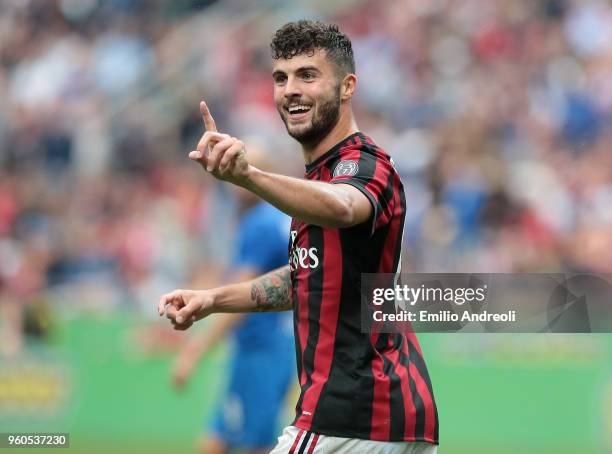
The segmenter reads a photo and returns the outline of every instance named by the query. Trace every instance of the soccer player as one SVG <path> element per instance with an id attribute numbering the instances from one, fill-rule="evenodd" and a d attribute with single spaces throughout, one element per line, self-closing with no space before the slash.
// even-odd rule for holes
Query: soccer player
<path id="1" fill-rule="evenodd" d="M 199 360 L 221 340 L 230 334 L 233 342 L 227 388 L 220 398 L 210 433 L 201 440 L 200 452 L 207 454 L 222 454 L 236 448 L 253 454 L 269 452 L 276 442 L 279 420 L 289 387 L 292 382 L 295 364 L 292 325 L 289 314 L 280 311 L 253 314 L 220 314 L 211 329 L 203 331 L 190 340 L 180 352 L 173 370 L 173 382 L 180 389 L 186 384 Z M 287 243 L 290 218 L 245 189 L 234 186 L 240 206 L 240 218 L 237 228 L 236 250 L 230 269 L 232 280 L 245 281 L 277 268 L 287 263 Z M 250 161 L 259 167 L 268 167 L 263 151 L 250 149 Z"/>
<path id="2" fill-rule="evenodd" d="M 438 418 L 431 385 L 419 345 L 415 334 L 361 333 L 360 273 L 397 273 L 399 266 L 406 203 L 402 184 L 388 155 L 358 129 L 350 102 L 357 85 L 351 42 L 336 26 L 310 21 L 286 23 L 272 38 L 274 100 L 288 133 L 301 144 L 306 168 L 305 178 L 301 179 L 265 172 L 250 164 L 242 140 L 217 132 L 215 123 L 205 103 L 200 103 L 206 130 L 196 149 L 188 155 L 216 178 L 248 189 L 292 217 L 289 251 L 289 265 L 247 282 L 206 290 L 176 290 L 159 298 L 158 313 L 168 318 L 177 330 L 187 329 L 196 321 L 213 313 L 293 310 L 298 377 L 301 387 L 294 423 L 285 429 L 272 453 L 436 453 L 438 440 Z"/>

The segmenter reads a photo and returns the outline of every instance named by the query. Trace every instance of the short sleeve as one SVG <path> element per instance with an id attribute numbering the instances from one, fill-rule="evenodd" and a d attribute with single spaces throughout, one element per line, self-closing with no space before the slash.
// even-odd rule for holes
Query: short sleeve
<path id="1" fill-rule="evenodd" d="M 394 191 L 397 175 L 388 157 L 381 157 L 362 151 L 357 158 L 353 156 L 342 157 L 334 163 L 331 169 L 332 173 L 331 184 L 348 184 L 357 188 L 368 198 L 373 208 L 373 215 L 371 219 L 371 232 L 389 222 L 392 213 L 394 197 Z"/>

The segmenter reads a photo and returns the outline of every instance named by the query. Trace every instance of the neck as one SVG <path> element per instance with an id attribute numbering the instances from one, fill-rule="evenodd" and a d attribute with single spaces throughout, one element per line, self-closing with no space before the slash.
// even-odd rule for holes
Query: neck
<path id="1" fill-rule="evenodd" d="M 310 164 L 334 146 L 350 135 L 358 132 L 358 127 L 352 114 L 350 111 L 346 114 L 341 114 L 338 122 L 330 132 L 319 142 L 312 144 L 302 144 L 302 149 L 305 163 Z"/>

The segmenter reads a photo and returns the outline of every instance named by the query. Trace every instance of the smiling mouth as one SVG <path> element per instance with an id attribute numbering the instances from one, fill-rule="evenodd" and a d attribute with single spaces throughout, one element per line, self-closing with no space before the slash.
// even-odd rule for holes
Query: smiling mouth
<path id="1" fill-rule="evenodd" d="M 288 114 L 288 119 L 295 121 L 298 121 L 306 117 L 311 110 L 313 106 L 301 104 L 299 105 L 295 105 L 287 107 L 286 110 Z"/>

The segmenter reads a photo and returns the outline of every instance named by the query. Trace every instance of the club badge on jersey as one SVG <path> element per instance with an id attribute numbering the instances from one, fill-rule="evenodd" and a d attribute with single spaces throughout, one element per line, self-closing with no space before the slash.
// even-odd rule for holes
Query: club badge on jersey
<path id="1" fill-rule="evenodd" d="M 343 177 L 348 177 L 356 175 L 358 171 L 359 167 L 357 162 L 352 160 L 343 160 L 338 163 L 335 168 L 333 174 L 333 178 L 340 177 L 345 176 Z"/>

